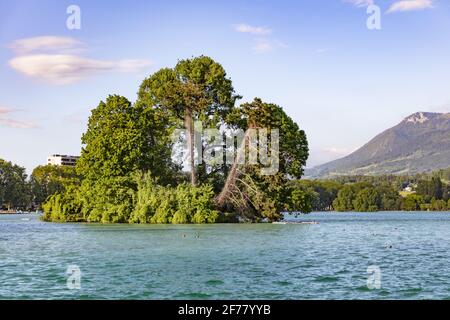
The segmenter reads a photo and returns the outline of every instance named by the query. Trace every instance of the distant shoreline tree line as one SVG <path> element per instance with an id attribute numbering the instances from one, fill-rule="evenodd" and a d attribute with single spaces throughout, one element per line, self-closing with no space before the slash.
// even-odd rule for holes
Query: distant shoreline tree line
<path id="1" fill-rule="evenodd" d="M 43 204 L 47 198 L 57 193 L 64 191 L 66 187 L 79 181 L 80 177 L 77 175 L 74 167 L 65 166 L 45 165 L 39 166 L 35 168 L 30 176 L 27 175 L 25 168 L 2 159 L 0 159 L 0 210 L 5 211 L 15 211 L 19 210 L 26 211 L 32 211 L 41 209 Z"/>
<path id="2" fill-rule="evenodd" d="M 300 180 L 291 182 L 292 186 L 305 192 L 312 201 L 312 211 L 338 211 L 343 212 L 348 211 L 365 212 L 388 211 L 450 211 L 450 169 L 440 170 L 430 173 L 424 173 L 407 176 L 386 175 L 382 176 L 343 176 L 328 180 Z"/>

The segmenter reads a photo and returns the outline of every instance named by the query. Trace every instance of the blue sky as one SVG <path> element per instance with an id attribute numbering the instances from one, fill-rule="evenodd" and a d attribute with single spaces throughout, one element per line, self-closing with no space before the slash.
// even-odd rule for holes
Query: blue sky
<path id="1" fill-rule="evenodd" d="M 177 60 L 203 54 L 210 56 L 222 64 L 233 81 L 236 91 L 247 101 L 257 97 L 281 105 L 307 133 L 311 151 L 308 167 L 347 155 L 385 129 L 396 124 L 409 114 L 419 111 L 450 112 L 450 0 L 330 0 L 258 1 L 123 1 L 0 0 L 0 157 L 25 166 L 29 173 L 35 166 L 45 163 L 47 155 L 55 153 L 80 154 L 80 136 L 85 129 L 90 110 L 109 94 L 121 94 L 134 101 L 140 81 L 161 67 L 174 66 Z M 365 10 L 371 3 L 381 8 L 381 30 L 369 30 L 365 24 L 369 16 Z M 81 9 L 81 29 L 70 30 L 66 27 L 67 7 L 73 3 Z"/>

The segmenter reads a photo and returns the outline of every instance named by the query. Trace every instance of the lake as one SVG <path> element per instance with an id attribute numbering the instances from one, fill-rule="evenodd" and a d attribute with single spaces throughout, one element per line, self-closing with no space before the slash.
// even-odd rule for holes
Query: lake
<path id="1" fill-rule="evenodd" d="M 301 216 L 298 220 L 320 222 L 314 225 L 290 224 L 141 225 L 58 224 L 41 222 L 36 215 L 0 215 L 0 299 L 450 299 L 450 213 L 383 213 L 316 213 Z M 67 275 L 68 266 L 75 274 Z M 78 267 L 82 275 L 76 279 Z"/>

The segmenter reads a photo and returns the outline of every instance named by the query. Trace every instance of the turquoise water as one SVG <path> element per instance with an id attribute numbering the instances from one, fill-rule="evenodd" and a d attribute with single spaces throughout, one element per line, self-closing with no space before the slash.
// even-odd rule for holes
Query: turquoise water
<path id="1" fill-rule="evenodd" d="M 215 225 L 118 225 L 56 224 L 40 222 L 36 215 L 0 215 L 0 298 L 5 299 L 163 299 L 167 298 L 176 299 L 439 299 L 450 298 L 450 213 L 315 213 L 299 219 L 319 221 L 316 225 L 231 224 Z M 76 265 L 81 269 L 80 290 L 68 290 L 66 270 L 69 265 Z M 370 290 L 367 286 L 367 267 L 377 265 L 381 272 L 381 288 Z"/>

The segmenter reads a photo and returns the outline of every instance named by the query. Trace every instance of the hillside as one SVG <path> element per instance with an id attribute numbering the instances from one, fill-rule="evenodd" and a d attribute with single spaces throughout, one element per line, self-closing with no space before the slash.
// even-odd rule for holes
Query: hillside
<path id="1" fill-rule="evenodd" d="M 320 178 L 341 175 L 369 175 L 419 173 L 450 167 L 450 113 L 433 113 L 419 112 L 405 118 L 402 122 L 378 135 L 358 150 L 343 158 L 306 170 L 306 176 L 313 178 Z"/>

